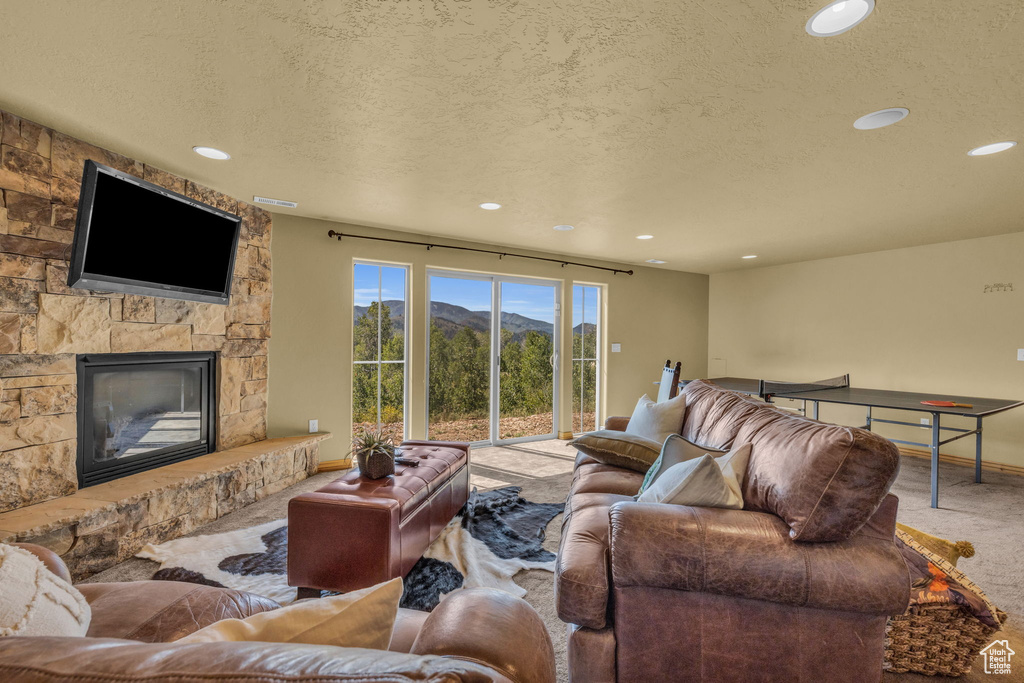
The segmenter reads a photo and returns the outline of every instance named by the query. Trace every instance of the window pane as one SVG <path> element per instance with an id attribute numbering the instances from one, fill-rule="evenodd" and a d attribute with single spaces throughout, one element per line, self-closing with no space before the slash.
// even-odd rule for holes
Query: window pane
<path id="1" fill-rule="evenodd" d="M 96 372 L 94 376 L 92 414 L 95 422 L 94 459 L 98 462 L 141 454 L 153 450 L 191 442 L 199 442 L 202 437 L 201 428 L 201 370 L 197 368 L 115 371 Z"/>
<path id="2" fill-rule="evenodd" d="M 551 359 L 553 351 L 555 286 L 538 284 L 500 283 L 501 305 L 500 348 L 499 414 L 498 439 L 506 439 L 553 434 L 553 388 L 554 376 Z"/>
<path id="3" fill-rule="evenodd" d="M 596 422 L 597 412 L 596 408 L 597 395 L 596 391 L 597 379 L 597 363 L 593 360 L 581 361 L 582 370 L 581 413 L 581 431 L 592 431 L 598 429 Z"/>
<path id="4" fill-rule="evenodd" d="M 383 360 L 405 360 L 404 344 L 405 340 L 406 310 L 406 303 L 405 298 L 407 269 L 394 267 L 381 267 L 382 302 L 381 307 L 381 347 Z"/>
<path id="5" fill-rule="evenodd" d="M 430 276 L 429 416 L 428 433 L 430 439 L 476 441 L 489 439 L 490 383 L 490 360 L 491 282 L 452 277 Z"/>
<path id="6" fill-rule="evenodd" d="M 376 427 L 378 421 L 377 408 L 377 398 L 378 364 L 353 364 L 352 387 L 353 397 L 353 435 L 362 427 Z"/>
<path id="7" fill-rule="evenodd" d="M 397 445 L 404 437 L 404 363 L 385 363 L 380 365 L 381 371 L 381 408 L 380 423 L 385 432 L 392 436 Z"/>
<path id="8" fill-rule="evenodd" d="M 378 333 L 380 300 L 380 267 L 363 264 L 355 264 L 354 271 L 353 308 L 354 312 L 353 349 L 353 361 L 378 360 Z"/>

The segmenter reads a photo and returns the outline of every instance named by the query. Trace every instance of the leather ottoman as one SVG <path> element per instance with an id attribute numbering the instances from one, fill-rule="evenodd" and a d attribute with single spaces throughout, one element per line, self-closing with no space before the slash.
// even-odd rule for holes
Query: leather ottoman
<path id="1" fill-rule="evenodd" d="M 289 501 L 287 574 L 289 586 L 298 587 L 299 598 L 318 595 L 321 590 L 346 592 L 363 588 L 407 574 L 468 499 L 470 444 L 462 442 L 406 441 L 401 444 L 401 456 L 419 461 L 415 467 L 396 464 L 395 474 L 378 480 L 362 478 L 356 468 L 314 492 L 299 495 Z"/>

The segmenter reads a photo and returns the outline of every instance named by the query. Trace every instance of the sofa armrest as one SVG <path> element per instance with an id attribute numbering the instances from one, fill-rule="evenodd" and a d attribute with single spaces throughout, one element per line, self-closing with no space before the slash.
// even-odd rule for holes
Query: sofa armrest
<path id="1" fill-rule="evenodd" d="M 537 612 L 525 601 L 503 592 L 491 589 L 477 588 L 458 591 L 442 601 L 426 620 L 412 648 L 412 653 L 422 655 L 442 655 L 479 663 L 498 671 L 516 683 L 554 683 L 556 675 L 553 647 L 545 626 Z"/>
<path id="2" fill-rule="evenodd" d="M 60 578 L 70 583 L 73 581 L 67 566 L 60 557 L 54 551 L 39 545 L 28 543 L 14 543 L 11 545 L 21 548 L 30 552 L 40 559 L 49 570 Z"/>
<path id="3" fill-rule="evenodd" d="M 609 416 L 605 422 L 604 429 L 616 431 L 625 431 L 630 419 L 628 416 Z"/>
<path id="4" fill-rule="evenodd" d="M 877 527 L 840 542 L 803 543 L 790 540 L 786 523 L 774 515 L 748 511 L 657 504 L 617 503 L 610 509 L 610 548 L 612 583 L 615 589 L 639 586 L 709 593 L 791 605 L 878 615 L 903 614 L 909 601 L 910 583 L 908 570 L 894 543 L 891 530 L 887 538 L 877 538 Z M 895 497 L 875 514 L 887 520 L 895 508 Z"/>

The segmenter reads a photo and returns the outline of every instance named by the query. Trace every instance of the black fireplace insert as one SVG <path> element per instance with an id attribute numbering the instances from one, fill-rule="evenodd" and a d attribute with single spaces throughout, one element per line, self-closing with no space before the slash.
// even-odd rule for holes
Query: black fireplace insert
<path id="1" fill-rule="evenodd" d="M 216 354 L 212 352 L 154 352 L 122 354 L 86 354 L 78 356 L 78 481 L 82 488 L 213 452 L 216 440 Z"/>

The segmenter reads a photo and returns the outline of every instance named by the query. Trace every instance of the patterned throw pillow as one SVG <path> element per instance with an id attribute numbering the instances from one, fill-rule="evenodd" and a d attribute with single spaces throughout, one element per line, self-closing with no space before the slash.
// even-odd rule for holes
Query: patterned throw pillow
<path id="1" fill-rule="evenodd" d="M 32 553 L 22 548 L 0 543 L 0 636 L 85 636 L 91 619 L 91 610 L 83 595 L 69 583 L 52 572 Z"/>

